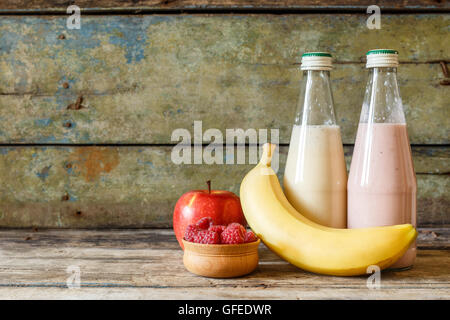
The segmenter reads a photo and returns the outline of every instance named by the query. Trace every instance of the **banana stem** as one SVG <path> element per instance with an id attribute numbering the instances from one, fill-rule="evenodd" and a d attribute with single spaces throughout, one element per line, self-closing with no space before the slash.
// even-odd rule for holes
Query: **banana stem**
<path id="1" fill-rule="evenodd" d="M 261 157 L 260 164 L 270 167 L 273 154 L 276 147 L 276 144 L 266 143 L 263 146 L 263 152 Z"/>

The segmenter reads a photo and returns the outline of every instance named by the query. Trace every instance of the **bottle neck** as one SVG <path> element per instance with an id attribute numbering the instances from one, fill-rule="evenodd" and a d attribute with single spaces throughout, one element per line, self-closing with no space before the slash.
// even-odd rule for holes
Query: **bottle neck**
<path id="1" fill-rule="evenodd" d="M 396 68 L 390 67 L 376 67 L 374 68 L 370 68 L 370 73 L 368 82 L 366 88 L 365 96 L 362 109 L 360 121 L 362 123 L 405 123 L 405 118 L 403 110 L 402 103 L 398 87 L 396 73 Z"/>
<path id="2" fill-rule="evenodd" d="M 302 86 L 297 109 L 295 121 L 295 125 L 336 125 L 333 99 L 330 82 L 330 72 L 323 70 L 305 70 L 303 73 L 303 77 Z"/>

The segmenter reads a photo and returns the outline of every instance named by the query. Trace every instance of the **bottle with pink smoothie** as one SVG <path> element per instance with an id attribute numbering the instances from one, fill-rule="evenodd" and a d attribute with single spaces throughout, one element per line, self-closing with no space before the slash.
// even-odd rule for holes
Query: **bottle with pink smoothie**
<path id="1" fill-rule="evenodd" d="M 367 54 L 367 66 L 370 73 L 360 118 L 350 170 L 347 190 L 348 194 L 348 228 L 357 228 L 410 223 L 416 226 L 416 193 L 417 187 L 404 113 L 397 83 L 396 72 L 398 65 L 398 51 L 388 49 L 370 50 Z M 396 269 L 407 268 L 413 265 L 416 254 L 416 246 L 414 243 L 402 257 L 391 267 Z"/>
<path id="2" fill-rule="evenodd" d="M 340 129 L 336 122 L 330 80 L 330 71 L 332 67 L 332 54 L 321 52 L 304 53 L 302 57 L 303 82 L 295 121 L 292 131 L 284 176 L 284 186 L 285 194 L 292 206 L 312 221 L 326 226 L 338 228 L 346 228 L 346 206 L 347 198 L 346 191 L 347 175 Z"/>

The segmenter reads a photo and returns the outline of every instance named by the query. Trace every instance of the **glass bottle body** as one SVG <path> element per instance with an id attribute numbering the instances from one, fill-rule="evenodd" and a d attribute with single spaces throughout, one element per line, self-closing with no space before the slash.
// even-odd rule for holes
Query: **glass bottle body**
<path id="1" fill-rule="evenodd" d="M 295 121 L 293 126 L 283 182 L 286 196 L 291 204 L 306 217 L 315 222 L 329 227 L 346 228 L 346 203 L 347 199 L 346 188 L 347 175 L 340 129 L 336 123 L 330 81 L 329 71 L 319 70 L 305 70 Z"/>
<path id="2" fill-rule="evenodd" d="M 417 188 L 406 124 L 401 100 L 397 84 L 396 73 L 396 68 L 388 67 L 381 68 L 370 68 L 369 80 L 366 89 L 350 170 L 347 190 L 348 194 L 348 228 L 357 228 L 410 223 L 416 226 L 416 192 Z M 403 268 L 411 266 L 414 262 L 416 249 L 414 244 L 402 258 L 394 264 L 393 268 Z"/>

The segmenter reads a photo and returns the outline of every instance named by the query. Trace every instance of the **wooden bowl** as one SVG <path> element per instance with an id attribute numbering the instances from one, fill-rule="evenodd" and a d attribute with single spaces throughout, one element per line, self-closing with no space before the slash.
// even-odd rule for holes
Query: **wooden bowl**
<path id="1" fill-rule="evenodd" d="M 227 278 L 243 276 L 254 271 L 258 264 L 258 247 L 260 239 L 251 243 L 237 244 L 201 244 L 185 241 L 183 238 L 184 252 L 183 261 L 186 269 L 195 274 L 206 277 L 219 278 Z"/>

